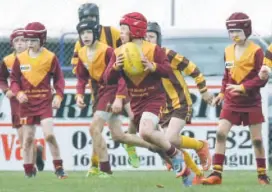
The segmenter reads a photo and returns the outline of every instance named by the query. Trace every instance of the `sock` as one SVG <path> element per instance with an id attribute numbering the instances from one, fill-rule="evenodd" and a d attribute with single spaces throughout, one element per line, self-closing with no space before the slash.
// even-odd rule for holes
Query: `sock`
<path id="1" fill-rule="evenodd" d="M 256 158 L 257 170 L 258 176 L 262 175 L 266 175 L 266 159 L 264 158 Z"/>
<path id="2" fill-rule="evenodd" d="M 107 162 L 100 162 L 100 171 L 110 174 L 112 174 L 111 167 L 109 163 L 109 161 L 105 161 Z"/>
<path id="3" fill-rule="evenodd" d="M 195 163 L 191 157 L 189 153 L 183 150 L 182 151 L 184 156 L 184 160 L 185 162 L 189 169 L 190 168 L 197 176 L 201 176 L 203 175 L 201 171 Z"/>
<path id="4" fill-rule="evenodd" d="M 223 171 L 223 164 L 225 159 L 225 155 L 224 154 L 220 154 L 216 153 L 215 155 L 214 153 L 213 162 L 213 171 L 219 173 L 221 176 L 221 174 Z"/>
<path id="5" fill-rule="evenodd" d="M 53 164 L 55 168 L 55 170 L 60 169 L 58 168 L 62 168 L 63 161 L 61 160 L 53 160 Z"/>
<path id="6" fill-rule="evenodd" d="M 177 151 L 177 150 L 174 145 L 171 144 L 171 147 L 166 151 L 166 155 L 170 157 L 172 157 L 176 155 Z"/>
<path id="7" fill-rule="evenodd" d="M 34 165 L 32 164 L 24 164 L 23 167 L 24 165 L 25 174 L 27 175 L 32 174 L 34 169 Z"/>
<path id="8" fill-rule="evenodd" d="M 97 168 L 99 164 L 99 158 L 97 154 L 92 154 L 91 159 L 91 165 L 92 167 L 96 167 Z"/>
<path id="9" fill-rule="evenodd" d="M 201 141 L 197 140 L 197 139 L 186 136 L 181 136 L 181 140 L 180 138 L 181 143 L 181 147 L 185 149 L 193 149 L 197 151 L 201 149 L 204 145 L 205 144 Z"/>

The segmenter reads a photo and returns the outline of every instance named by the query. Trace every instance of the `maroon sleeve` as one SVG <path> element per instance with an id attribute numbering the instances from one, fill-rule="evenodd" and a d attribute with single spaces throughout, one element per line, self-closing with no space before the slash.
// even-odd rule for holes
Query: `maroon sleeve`
<path id="1" fill-rule="evenodd" d="M 76 87 L 77 93 L 78 94 L 84 95 L 85 94 L 85 90 L 86 86 L 88 83 L 89 78 L 90 78 L 88 70 L 87 70 L 80 59 L 79 60 L 79 61 L 77 65 L 76 71 L 77 83 Z"/>
<path id="2" fill-rule="evenodd" d="M 123 77 L 121 77 L 118 82 L 118 87 L 116 95 L 117 98 L 124 98 L 124 99 L 128 96 L 128 92 L 126 83 Z"/>
<path id="3" fill-rule="evenodd" d="M 110 62 L 112 55 L 114 55 L 114 49 L 110 47 L 108 47 L 106 51 L 105 62 L 107 66 L 108 66 L 108 65 Z"/>
<path id="4" fill-rule="evenodd" d="M 16 96 L 20 90 L 21 92 L 21 83 L 20 85 L 21 79 L 21 74 L 22 76 L 20 69 L 20 64 L 18 59 L 16 58 L 12 68 L 10 76 L 11 86 L 10 86 L 12 91 Z"/>
<path id="5" fill-rule="evenodd" d="M 264 55 L 262 50 L 260 48 L 255 54 L 255 65 L 253 70 L 257 71 L 256 72 L 256 76 L 254 78 L 243 81 L 242 85 L 244 86 L 245 90 L 246 91 L 250 91 L 250 90 L 258 88 L 263 87 L 265 86 L 268 80 L 261 80 L 258 74 L 260 70 L 262 65 L 263 65 L 263 61 Z"/>
<path id="6" fill-rule="evenodd" d="M 154 60 L 156 67 L 156 68 L 154 72 L 155 74 L 156 72 L 159 76 L 167 78 L 171 73 L 172 70 L 169 62 L 164 50 L 158 46 L 157 45 L 154 51 Z"/>
<path id="7" fill-rule="evenodd" d="M 121 98 L 126 98 L 128 94 L 125 79 L 124 81 L 123 77 L 120 77 L 119 81 L 118 82 L 118 88 L 116 93 L 116 97 Z M 108 65 L 111 61 L 112 56 L 116 54 L 114 54 L 114 50 L 113 48 L 109 48 L 107 49 L 106 58 L 106 62 Z M 107 71 L 106 69 L 105 74 Z"/>
<path id="8" fill-rule="evenodd" d="M 224 94 L 225 92 L 226 87 L 228 82 L 228 71 L 225 67 L 224 77 L 223 75 L 221 90 L 220 93 Z M 224 56 L 224 63 L 225 61 L 225 54 Z"/>
<path id="9" fill-rule="evenodd" d="M 53 75 L 53 79 L 54 89 L 56 90 L 56 94 L 60 96 L 62 98 L 64 97 L 64 93 L 65 83 L 64 76 L 62 71 L 58 60 L 56 56 L 55 56 L 52 62 L 52 65 L 51 72 Z"/>
<path id="10" fill-rule="evenodd" d="M 0 90 L 1 88 L 3 92 L 7 91 L 9 87 L 8 85 L 8 81 L 7 80 L 9 76 L 9 74 L 8 70 L 4 61 L 1 63 L 0 70 Z"/>
<path id="11" fill-rule="evenodd" d="M 120 71 L 115 70 L 114 67 L 116 60 L 116 55 L 114 54 L 112 54 L 112 56 L 108 65 L 103 75 L 103 78 L 107 85 L 108 84 L 118 84 L 119 78 L 120 80 L 121 75 Z"/>

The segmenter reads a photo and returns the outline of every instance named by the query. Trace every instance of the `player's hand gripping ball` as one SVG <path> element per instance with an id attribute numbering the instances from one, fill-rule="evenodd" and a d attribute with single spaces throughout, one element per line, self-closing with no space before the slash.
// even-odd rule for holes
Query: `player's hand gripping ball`
<path id="1" fill-rule="evenodd" d="M 125 44 L 124 44 L 122 48 L 122 53 L 124 57 L 124 64 L 123 68 L 124 72 L 128 74 L 129 75 L 134 76 L 141 75 L 143 72 L 144 74 L 144 67 L 141 60 L 142 56 L 142 52 L 138 46 L 135 43 L 129 42 Z"/>

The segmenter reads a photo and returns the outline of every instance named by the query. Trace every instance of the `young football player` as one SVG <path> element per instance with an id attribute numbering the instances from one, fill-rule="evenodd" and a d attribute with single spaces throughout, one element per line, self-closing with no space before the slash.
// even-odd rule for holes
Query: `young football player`
<path id="1" fill-rule="evenodd" d="M 163 78 L 162 81 L 163 87 L 165 91 L 167 100 L 166 104 L 161 112 L 160 124 L 165 132 L 166 136 L 170 141 L 174 145 L 179 148 L 188 149 L 194 149 L 199 157 L 204 171 L 206 171 L 210 168 L 211 162 L 211 157 L 209 151 L 209 147 L 207 141 L 197 140 L 195 138 L 191 138 L 187 136 L 180 136 L 180 133 L 184 126 L 191 121 L 192 109 L 192 102 L 188 88 L 186 83 L 181 72 L 194 78 L 196 84 L 203 98 L 207 103 L 211 103 L 213 98 L 211 94 L 209 94 L 206 86 L 206 82 L 204 77 L 194 63 L 190 61 L 185 57 L 179 54 L 172 50 L 166 49 L 168 48 L 163 48 L 168 58 L 174 74 L 173 78 Z M 157 22 L 148 22 L 146 39 L 150 42 L 161 46 L 162 40 L 161 28 Z M 200 181 L 202 174 L 199 170 L 198 173 L 198 181 Z"/>
<path id="2" fill-rule="evenodd" d="M 269 179 L 266 173 L 266 163 L 265 154 L 262 137 L 262 124 L 264 121 L 261 99 L 260 88 L 265 86 L 267 80 L 262 80 L 258 75 L 263 63 L 263 52 L 261 48 L 253 42 L 248 39 L 252 32 L 251 20 L 246 14 L 239 12 L 235 12 L 226 20 L 226 26 L 229 32 L 230 39 L 234 42 L 225 48 L 225 73 L 222 82 L 222 86 L 220 94 L 214 99 L 213 104 L 219 104 L 224 100 L 220 116 L 216 139 L 215 152 L 213 159 L 213 171 L 207 178 L 203 179 L 203 184 L 210 185 L 222 184 L 222 178 L 223 166 L 225 157 L 226 143 L 227 136 L 233 125 L 238 125 L 249 126 L 257 165 L 258 180 L 260 184 L 269 184 Z"/>
<path id="3" fill-rule="evenodd" d="M 92 3 L 86 3 L 79 6 L 78 13 L 79 21 L 90 20 L 95 22 L 98 26 L 98 40 L 102 43 L 106 44 L 112 48 L 116 48 L 121 45 L 120 34 L 119 30 L 111 26 L 106 26 L 100 25 L 100 19 L 99 8 L 96 4 Z M 136 168 L 140 166 L 140 162 L 138 157 L 134 146 L 129 145 L 125 144 L 124 147 L 127 152 L 129 156 L 129 161 L 132 166 Z M 99 160 L 96 154 L 98 154 L 93 147 L 93 152 L 91 156 L 91 164 L 86 176 L 99 174 L 98 163 L 99 165 Z M 80 49 L 85 45 L 80 38 L 75 45 L 73 58 L 72 58 L 71 62 L 74 67 L 78 64 L 78 53 Z M 122 110 L 124 100 L 121 98 L 115 98 L 117 99 L 111 104 L 116 107 L 120 109 L 113 112 L 118 112 Z M 124 107 L 129 116 L 131 116 L 131 112 L 129 103 L 125 99 L 125 103 Z M 89 83 L 90 87 L 95 86 L 90 79 Z M 97 97 L 97 93 L 91 93 L 95 101 L 95 97 Z M 77 70 L 74 68 L 74 73 Z"/>
<path id="4" fill-rule="evenodd" d="M 94 86 L 92 86 L 92 93 L 97 92 L 97 97 L 94 98 L 94 115 L 92 123 L 90 127 L 90 132 L 93 142 L 93 146 L 99 157 L 100 170 L 99 175 L 101 177 L 109 177 L 112 173 L 109 162 L 106 144 L 102 134 L 105 122 L 108 122 L 111 133 L 113 139 L 123 143 L 134 144 L 148 148 L 151 146 L 149 143 L 145 142 L 139 137 L 135 135 L 125 134 L 121 128 L 122 122 L 118 114 L 114 114 L 111 110 L 111 105 L 114 101 L 116 97 L 121 98 L 126 98 L 126 87 L 123 79 L 119 80 L 119 85 L 106 85 L 102 77 L 113 53 L 113 49 L 107 45 L 98 41 L 99 27 L 96 22 L 89 20 L 83 20 L 77 26 L 77 30 L 85 46 L 79 50 L 79 63 L 77 64 L 76 73 L 78 81 L 77 84 L 77 92 L 76 99 L 77 105 L 81 108 L 85 108 L 84 98 L 85 88 L 90 78 Z"/>
<path id="5" fill-rule="evenodd" d="M 19 28 L 14 30 L 10 36 L 10 42 L 12 49 L 13 47 L 14 52 L 5 57 L 4 58 L 0 68 L 0 85 L 4 94 L 10 99 L 11 114 L 12 124 L 12 128 L 16 128 L 20 144 L 21 146 L 23 142 L 23 135 L 20 122 L 19 109 L 19 103 L 10 89 L 8 83 L 8 79 L 10 75 L 11 70 L 15 60 L 16 56 L 26 50 L 27 47 L 26 44 L 23 33 L 24 29 L 23 28 Z M 44 164 L 42 157 L 42 152 L 43 148 L 41 146 L 37 147 L 35 147 L 34 150 L 33 163 L 36 162 L 37 167 L 39 171 L 43 170 Z"/>
<path id="6" fill-rule="evenodd" d="M 20 104 L 20 124 L 22 125 L 23 133 L 23 156 L 25 173 L 27 177 L 31 177 L 35 176 L 33 169 L 33 153 L 36 125 L 40 123 L 46 140 L 48 144 L 53 158 L 53 162 L 55 169 L 55 173 L 58 178 L 62 179 L 67 177 L 63 169 L 63 163 L 60 155 L 60 151 L 53 130 L 53 121 L 52 114 L 53 108 L 59 108 L 63 97 L 65 84 L 63 74 L 55 54 L 43 47 L 46 40 L 47 31 L 44 25 L 38 22 L 34 22 L 27 25 L 24 30 L 24 37 L 26 38 L 28 50 L 18 55 L 13 66 L 10 78 L 11 78 L 11 89 Z M 53 99 L 50 84 L 51 77 L 53 77 L 54 87 L 56 94 Z"/>
<path id="7" fill-rule="evenodd" d="M 124 45 L 116 49 L 104 74 L 104 78 L 108 85 L 111 86 L 116 85 L 121 77 L 125 78 L 131 100 L 131 107 L 134 114 L 134 118 L 131 124 L 136 127 L 143 139 L 161 148 L 171 158 L 177 177 L 181 176 L 185 173 L 186 167 L 183 158 L 183 154 L 173 145 L 168 141 L 162 132 L 158 131 L 157 127 L 159 122 L 159 116 L 160 109 L 165 102 L 165 96 L 161 84 L 161 77 L 168 77 L 171 73 L 171 67 L 163 50 L 158 46 L 143 40 L 146 34 L 147 26 L 147 22 L 145 17 L 140 13 L 134 12 L 124 15 L 120 22 L 121 30 L 121 39 L 123 43 L 132 42 L 136 44 L 142 52 L 142 62 L 145 68 L 144 72 L 140 74 L 131 76 L 129 72 L 124 70 L 124 62 L 123 47 Z"/>

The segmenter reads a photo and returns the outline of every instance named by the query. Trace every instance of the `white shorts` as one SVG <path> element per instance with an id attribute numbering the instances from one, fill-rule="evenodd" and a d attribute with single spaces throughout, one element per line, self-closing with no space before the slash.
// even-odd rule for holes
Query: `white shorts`
<path id="1" fill-rule="evenodd" d="M 143 112 L 142 117 L 141 115 L 140 124 L 142 120 L 151 120 L 153 123 L 155 127 L 156 125 L 156 128 L 159 122 L 159 117 L 153 113 L 149 112 Z"/>
<path id="2" fill-rule="evenodd" d="M 98 116 L 107 122 L 110 120 L 115 120 L 113 119 L 120 120 L 120 115 L 114 115 L 113 113 L 104 111 L 98 111 L 100 110 L 96 111 L 94 115 Z"/>

